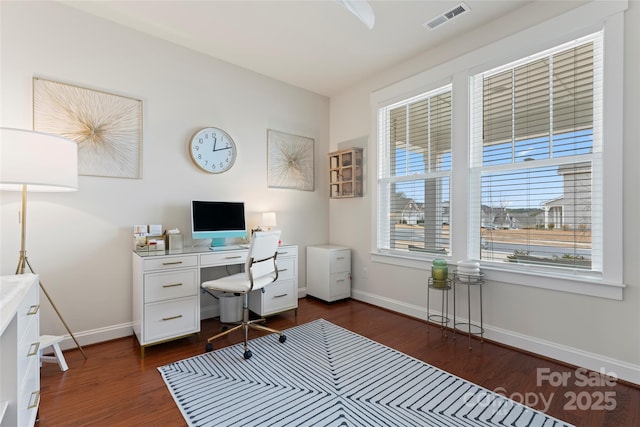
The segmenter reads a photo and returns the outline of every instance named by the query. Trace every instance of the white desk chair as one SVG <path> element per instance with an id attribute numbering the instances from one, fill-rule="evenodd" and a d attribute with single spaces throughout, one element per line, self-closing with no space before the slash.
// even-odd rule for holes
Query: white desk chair
<path id="1" fill-rule="evenodd" d="M 221 291 L 243 295 L 242 322 L 238 325 L 209 338 L 205 348 L 207 352 L 213 349 L 212 341 L 239 329 L 244 332 L 244 358 L 249 359 L 253 354 L 248 348 L 248 332 L 249 328 L 278 334 L 280 343 L 286 342 L 286 336 L 280 331 L 256 323 L 266 322 L 264 318 L 249 320 L 248 296 L 251 291 L 263 288 L 278 279 L 278 273 L 276 259 L 281 230 L 262 232 L 254 232 L 251 239 L 251 243 L 245 265 L 245 271 L 218 279 L 201 283 L 202 287 L 212 291 Z"/>
<path id="2" fill-rule="evenodd" d="M 56 336 L 44 335 L 39 337 L 40 345 L 40 358 L 41 362 L 57 363 L 62 371 L 68 370 L 68 366 L 59 345 L 59 343 L 66 337 L 62 336 Z M 54 356 L 46 356 L 42 355 L 44 349 L 49 348 L 47 347 L 52 347 L 54 352 Z"/>

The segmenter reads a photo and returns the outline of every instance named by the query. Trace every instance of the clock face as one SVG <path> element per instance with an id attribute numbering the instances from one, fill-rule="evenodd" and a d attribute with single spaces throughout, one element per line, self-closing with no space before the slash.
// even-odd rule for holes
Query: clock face
<path id="1" fill-rule="evenodd" d="M 195 133 L 190 142 L 190 155 L 195 164 L 205 172 L 214 173 L 221 173 L 230 169 L 234 164 L 237 154 L 236 146 L 232 138 L 224 131 L 217 128 L 210 127 L 204 128 Z"/>

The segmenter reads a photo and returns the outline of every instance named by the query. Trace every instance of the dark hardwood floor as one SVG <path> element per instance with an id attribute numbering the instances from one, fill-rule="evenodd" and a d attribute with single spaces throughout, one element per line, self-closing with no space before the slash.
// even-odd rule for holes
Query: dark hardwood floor
<path id="1" fill-rule="evenodd" d="M 316 319 L 322 318 L 494 391 L 543 411 L 552 416 L 578 426 L 604 426 L 628 427 L 640 425 L 640 389 L 617 381 L 601 382 L 602 378 L 594 373 L 590 377 L 574 368 L 487 342 L 472 339 L 472 350 L 468 350 L 468 340 L 466 336 L 444 338 L 440 329 L 425 322 L 352 300 L 328 304 L 309 298 L 300 299 L 297 317 L 291 312 L 269 318 L 268 326 L 284 329 Z M 218 332 L 222 325 L 216 320 L 202 321 L 202 334 L 199 343 L 194 336 L 147 348 L 145 358 L 141 358 L 139 348 L 134 336 L 85 347 L 88 359 L 84 359 L 78 350 L 64 351 L 70 369 L 63 373 L 56 364 L 44 364 L 41 371 L 40 426 L 184 426 L 185 422 L 158 372 L 157 367 L 204 352 L 205 338 Z M 241 341 L 238 333 L 214 343 L 217 348 Z M 568 376 L 567 381 L 557 381 L 562 375 Z M 296 345 L 289 340 L 283 345 Z"/>

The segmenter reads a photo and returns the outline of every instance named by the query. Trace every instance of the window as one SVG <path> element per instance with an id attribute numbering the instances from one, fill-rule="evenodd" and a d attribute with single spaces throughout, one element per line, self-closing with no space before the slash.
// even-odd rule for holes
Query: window
<path id="1" fill-rule="evenodd" d="M 475 257 L 487 262 L 510 263 L 540 269 L 550 268 L 601 272 L 602 261 L 601 244 L 602 196 L 601 178 L 602 136 L 602 33 L 600 32 L 527 58 L 471 77 L 471 176 L 474 183 L 470 219 L 474 245 L 471 251 Z"/>
<path id="2" fill-rule="evenodd" d="M 379 109 L 379 120 L 378 229 L 377 250 L 394 253 L 437 254 L 450 254 L 449 234 L 449 216 L 450 182 L 452 169 L 451 156 L 451 85 L 443 87 Z"/>
<path id="3" fill-rule="evenodd" d="M 487 281 L 515 284 L 619 300 L 623 297 L 622 161 L 623 127 L 624 11 L 628 6 L 623 2 L 590 3 L 447 61 L 373 92 L 371 97 L 378 147 L 377 190 L 373 195 L 372 213 L 376 219 L 371 261 L 428 271 L 430 258 L 445 257 L 451 263 L 467 259 L 479 259 Z"/>

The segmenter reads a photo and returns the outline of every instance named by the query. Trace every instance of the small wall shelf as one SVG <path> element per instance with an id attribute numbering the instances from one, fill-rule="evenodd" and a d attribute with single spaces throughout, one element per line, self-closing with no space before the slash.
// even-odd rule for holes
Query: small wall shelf
<path id="1" fill-rule="evenodd" d="M 329 184 L 330 198 L 350 198 L 363 196 L 363 173 L 362 169 L 363 159 L 363 148 L 351 148 L 349 149 L 329 153 Z"/>

